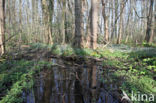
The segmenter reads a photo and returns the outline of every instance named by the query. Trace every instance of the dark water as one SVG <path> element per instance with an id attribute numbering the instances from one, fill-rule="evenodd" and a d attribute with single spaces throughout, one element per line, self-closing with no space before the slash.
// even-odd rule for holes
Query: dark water
<path id="1" fill-rule="evenodd" d="M 119 103 L 119 98 L 113 94 L 112 90 L 113 90 L 117 91 L 119 88 L 118 83 L 112 82 L 113 81 L 109 78 L 111 74 L 111 73 L 104 70 L 100 64 L 95 62 L 86 63 L 82 61 L 76 63 L 68 61 L 64 61 L 60 59 L 52 59 L 51 61 L 57 64 L 57 66 L 55 66 L 50 69 L 46 69 L 36 76 L 36 79 L 34 87 L 32 90 L 27 93 L 25 92 L 24 91 L 23 96 L 25 103 Z M 114 93 L 117 94 L 117 93 L 118 92 Z"/>

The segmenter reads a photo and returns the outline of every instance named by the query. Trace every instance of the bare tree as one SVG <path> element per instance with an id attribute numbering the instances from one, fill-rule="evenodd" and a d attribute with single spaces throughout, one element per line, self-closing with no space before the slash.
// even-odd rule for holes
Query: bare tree
<path id="1" fill-rule="evenodd" d="M 98 10 L 99 12 L 98 8 L 99 10 L 98 6 L 99 8 L 99 4 L 98 0 L 91 0 L 91 20 L 90 24 L 91 38 L 91 42 L 90 40 L 91 44 L 91 47 L 94 49 L 98 48 L 97 47 L 97 40 L 98 26 Z"/>
<path id="2" fill-rule="evenodd" d="M 156 36 L 156 0 L 155 2 L 155 10 L 154 14 L 155 12 L 154 17 L 154 33 L 155 35 L 153 36 Z"/>
<path id="3" fill-rule="evenodd" d="M 19 22 L 20 28 L 19 26 L 20 30 L 18 31 L 20 31 L 19 36 L 19 45 L 22 41 L 22 0 L 19 0 Z"/>
<path id="4" fill-rule="evenodd" d="M 43 17 L 45 28 L 45 34 L 46 42 L 49 44 L 53 44 L 52 35 L 52 30 L 51 26 L 52 22 L 52 17 L 54 5 L 54 1 L 52 0 L 40 0 L 42 1 L 42 5 Z"/>
<path id="5" fill-rule="evenodd" d="M 5 52 L 5 0 L 0 0 L 0 55 L 3 55 Z"/>
<path id="6" fill-rule="evenodd" d="M 118 13 L 118 2 L 120 1 L 116 0 L 115 1 L 115 22 L 114 20 L 115 28 L 114 27 L 115 31 L 115 32 L 113 36 L 113 37 L 117 37 L 117 25 Z M 114 31 L 113 29 L 113 33 Z"/>
<path id="7" fill-rule="evenodd" d="M 66 28 L 66 0 L 63 0 L 62 3 L 63 4 L 62 15 L 63 18 L 62 23 L 63 24 L 62 26 L 63 28 L 62 27 L 63 35 L 63 39 L 62 43 L 65 44 L 66 36 L 67 35 Z"/>
<path id="8" fill-rule="evenodd" d="M 125 4 L 124 0 L 121 0 L 120 9 L 120 21 L 119 28 L 119 32 L 117 40 L 117 44 L 120 44 L 121 42 L 122 34 L 122 30 L 123 16 L 123 12 L 125 5 Z"/>
<path id="9" fill-rule="evenodd" d="M 107 0 L 102 0 L 102 13 L 104 21 L 104 28 L 105 32 L 104 30 L 105 37 L 106 38 L 104 38 L 107 43 L 109 39 L 109 35 L 108 24 L 108 16 L 106 14 L 105 5 L 106 7 L 106 2 L 105 1 Z"/>
<path id="10" fill-rule="evenodd" d="M 83 28 L 84 30 L 83 21 L 83 12 L 82 7 L 83 9 L 82 5 L 83 6 L 82 2 L 83 3 L 82 1 L 84 0 L 75 0 L 75 35 L 74 42 L 74 46 L 77 47 L 81 48 L 83 45 L 83 31 L 84 33 Z"/>
<path id="11" fill-rule="evenodd" d="M 153 13 L 154 0 L 150 0 L 150 6 L 149 13 L 147 19 L 147 24 L 146 37 L 145 38 L 146 42 L 151 43 L 153 38 L 152 27 Z"/>

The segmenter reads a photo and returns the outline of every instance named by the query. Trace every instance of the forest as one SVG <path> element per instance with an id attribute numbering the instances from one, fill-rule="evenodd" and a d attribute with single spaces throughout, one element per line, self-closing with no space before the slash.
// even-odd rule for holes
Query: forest
<path id="1" fill-rule="evenodd" d="M 0 0 L 0 103 L 156 103 L 156 0 Z"/>

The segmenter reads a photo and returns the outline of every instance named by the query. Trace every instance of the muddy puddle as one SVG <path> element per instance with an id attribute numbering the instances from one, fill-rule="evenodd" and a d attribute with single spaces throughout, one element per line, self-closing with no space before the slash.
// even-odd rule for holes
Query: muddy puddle
<path id="1" fill-rule="evenodd" d="M 38 74 L 36 76 L 35 84 L 31 91 L 23 93 L 23 96 L 25 103 L 120 103 L 120 101 L 121 97 L 119 96 L 120 92 L 120 81 L 116 80 L 116 82 L 111 79 L 110 78 L 110 77 L 113 73 L 113 71 L 108 71 L 106 68 L 104 69 L 101 64 L 103 63 L 98 63 L 94 61 L 89 63 L 81 62 L 76 62 L 66 61 L 59 59 L 51 59 L 50 61 L 56 64 L 56 66 L 55 66 L 50 69 L 46 69 Z"/>

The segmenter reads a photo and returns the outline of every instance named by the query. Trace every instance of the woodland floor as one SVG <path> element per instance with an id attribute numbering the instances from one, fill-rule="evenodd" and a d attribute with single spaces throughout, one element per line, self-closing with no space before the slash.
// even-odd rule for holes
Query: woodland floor
<path id="1" fill-rule="evenodd" d="M 130 98 L 132 91 L 135 93 L 140 93 L 152 94 L 156 95 L 156 48 L 155 46 L 145 47 L 139 46 L 133 47 L 135 46 L 121 45 L 109 45 L 103 49 L 102 46 L 97 50 L 85 49 L 72 48 L 71 46 L 65 45 L 57 45 L 49 46 L 42 44 L 31 44 L 28 46 L 24 46 L 7 54 L 0 58 L 0 103 L 41 103 L 39 102 L 32 102 L 34 99 L 28 100 L 28 94 L 30 98 L 30 93 L 36 84 L 37 79 L 39 75 L 44 73 L 45 75 L 55 67 L 67 69 L 65 68 L 72 68 L 72 72 L 75 74 L 73 82 L 76 80 L 80 80 L 80 87 L 84 85 L 89 91 L 91 87 L 84 84 L 84 78 L 88 78 L 90 75 L 85 75 L 81 77 L 78 73 L 75 68 L 89 68 L 94 69 L 94 65 L 97 70 L 96 78 L 100 79 L 95 83 L 97 84 L 96 89 L 100 90 L 103 89 L 113 97 L 117 99 L 120 102 L 123 95 L 125 92 Z M 92 80 L 88 80 L 86 83 L 92 84 Z M 63 100 L 61 101 L 56 101 L 58 102 L 69 103 Z M 89 100 L 84 95 L 85 101 Z M 90 74 L 90 72 L 83 71 L 82 76 L 84 72 Z M 110 88 L 110 84 L 116 85 Z M 100 101 L 99 99 L 95 98 L 95 101 Z M 53 75 L 57 74 L 55 70 Z M 102 101 L 97 103 L 103 103 Z M 140 103 L 139 101 L 135 103 Z"/>

